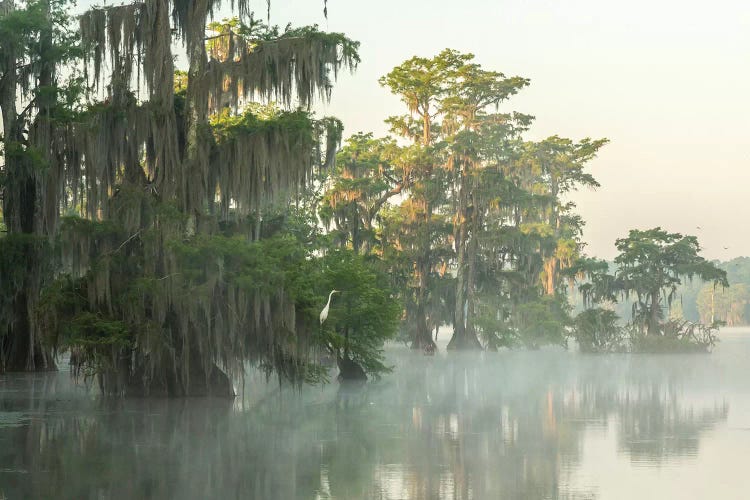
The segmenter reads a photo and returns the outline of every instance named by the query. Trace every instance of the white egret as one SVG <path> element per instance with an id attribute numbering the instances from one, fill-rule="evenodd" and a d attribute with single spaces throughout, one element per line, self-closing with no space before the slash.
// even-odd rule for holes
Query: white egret
<path id="1" fill-rule="evenodd" d="M 341 293 L 337 290 L 332 290 L 329 295 L 328 301 L 327 303 L 323 309 L 320 314 L 320 324 L 322 325 L 325 320 L 327 319 L 332 296 L 335 293 Z"/>

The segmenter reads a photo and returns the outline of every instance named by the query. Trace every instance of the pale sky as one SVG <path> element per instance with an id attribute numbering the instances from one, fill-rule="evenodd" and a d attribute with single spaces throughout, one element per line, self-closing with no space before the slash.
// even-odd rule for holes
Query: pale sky
<path id="1" fill-rule="evenodd" d="M 750 10 L 750 3 L 738 0 L 697 1 L 689 0 L 633 0 L 628 2 L 604 0 L 378 0 L 328 0 L 328 21 L 323 16 L 323 0 L 271 0 L 271 24 L 320 24 L 322 29 L 342 32 L 361 42 L 362 63 L 354 75 L 343 74 L 334 89 L 332 101 L 318 111 L 342 118 L 348 135 L 361 130 L 385 134 L 384 117 L 405 112 L 402 104 L 376 81 L 404 60 L 415 55 L 430 57 L 446 47 L 474 53 L 485 68 L 530 78 L 532 84 L 503 107 L 537 116 L 528 138 L 537 139 L 556 134 L 574 139 L 608 137 L 611 141 L 591 165 L 591 171 L 603 186 L 599 190 L 579 192 L 574 197 L 587 224 L 585 234 L 589 254 L 612 259 L 615 238 L 626 235 L 628 229 L 661 226 L 669 230 L 698 235 L 707 257 L 725 259 L 750 254 L 750 196 Z M 255 0 L 256 12 L 265 18 L 266 2 Z"/>
<path id="2" fill-rule="evenodd" d="M 322 17 L 322 0 L 272 0 L 271 23 L 319 23 L 323 29 L 343 32 L 361 42 L 362 63 L 354 75 L 340 77 L 329 106 L 322 111 L 342 118 L 348 133 L 363 131 L 386 132 L 382 119 L 405 109 L 395 97 L 378 85 L 377 79 L 402 61 L 414 55 L 431 56 L 448 47 L 475 54 L 485 68 L 530 78 L 532 84 L 504 107 L 537 116 L 529 139 L 556 134 L 573 138 L 606 137 L 611 140 L 590 169 L 603 186 L 596 191 L 582 191 L 574 197 L 587 224 L 585 234 L 589 253 L 610 259 L 614 254 L 614 240 L 633 228 L 661 227 L 699 236 L 707 257 L 726 259 L 750 252 L 750 122 L 750 3 L 741 1 L 639 0 L 620 2 L 601 0 L 382 0 L 378 1 L 328 0 L 328 21 Z"/>

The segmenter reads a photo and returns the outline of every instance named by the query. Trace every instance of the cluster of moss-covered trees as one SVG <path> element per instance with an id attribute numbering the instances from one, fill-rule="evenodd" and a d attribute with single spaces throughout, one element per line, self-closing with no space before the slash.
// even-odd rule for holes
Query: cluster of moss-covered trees
<path id="1" fill-rule="evenodd" d="M 334 178 L 323 199 L 322 218 L 329 224 L 336 239 L 362 253 L 380 255 L 390 267 L 405 308 L 404 332 L 414 347 L 434 349 L 433 333 L 443 324 L 454 327 L 450 348 L 494 348 L 522 344 L 532 347 L 563 342 L 566 313 L 565 272 L 580 257 L 582 221 L 565 195 L 578 187 L 598 185 L 584 167 L 607 141 L 586 139 L 578 142 L 554 136 L 540 142 L 526 141 L 523 136 L 533 118 L 520 113 L 500 111 L 498 107 L 530 82 L 484 69 L 470 55 L 447 50 L 432 58 L 415 57 L 403 63 L 381 79 L 381 84 L 402 99 L 408 114 L 387 118 L 394 137 L 376 139 L 369 135 L 353 135 L 340 153 Z"/>
<path id="2" fill-rule="evenodd" d="M 57 350 L 67 350 L 76 373 L 97 376 L 103 391 L 113 394 L 224 395 L 251 362 L 294 382 L 326 379 L 329 364 L 336 363 L 343 373 L 384 372 L 383 342 L 399 333 L 414 347 L 433 353 L 439 327 L 453 327 L 449 348 L 471 349 L 564 344 L 571 334 L 592 351 L 609 347 L 617 333 L 612 312 L 595 306 L 573 320 L 568 293 L 578 284 L 592 306 L 636 295 L 631 324 L 645 339 L 672 335 L 664 312 L 683 276 L 693 276 L 726 286 L 725 274 L 698 256 L 697 240 L 659 230 L 636 232 L 617 242 L 619 270 L 611 276 L 605 264 L 583 256 L 582 221 L 568 195 L 577 188 L 598 186 L 586 168 L 607 140 L 525 139 L 533 117 L 505 110 L 506 102 L 530 82 L 481 67 L 472 56 L 448 49 L 431 58 L 415 57 L 396 67 L 379 82 L 403 101 L 405 114 L 388 118 L 392 136 L 355 133 L 341 146 L 343 125 L 336 118 L 317 118 L 310 110 L 314 100 L 329 98 L 337 72 L 357 67 L 359 45 L 342 34 L 322 32 L 316 27 L 278 29 L 252 18 L 245 0 L 236 2 L 237 18 L 214 23 L 210 17 L 219 0 L 151 0 L 89 10 L 73 23 L 68 0 L 2 0 L 0 18 L 0 105 L 3 123 L 3 163 L 0 167 L 3 233 L 0 237 L 0 370 L 54 370 Z M 325 323 L 317 317 L 331 289 L 338 290 Z M 183 71 L 175 69 L 174 46 L 184 48 L 188 61 Z M 589 343 L 580 332 L 597 337 Z"/>

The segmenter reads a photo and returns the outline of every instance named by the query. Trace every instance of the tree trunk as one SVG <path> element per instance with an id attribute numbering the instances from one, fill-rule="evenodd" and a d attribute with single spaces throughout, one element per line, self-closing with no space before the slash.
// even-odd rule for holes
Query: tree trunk
<path id="1" fill-rule="evenodd" d="M 659 324 L 661 309 L 659 303 L 659 291 L 651 294 L 650 317 L 648 327 L 648 335 L 659 335 Z"/>
<path id="2" fill-rule="evenodd" d="M 456 245 L 457 257 L 456 303 L 453 335 L 447 349 L 481 349 L 481 345 L 477 339 L 473 329 L 473 322 L 470 317 L 473 313 L 473 293 L 477 246 L 476 235 L 477 227 L 475 210 L 469 211 L 468 204 L 470 184 L 465 167 L 461 174 L 458 196 L 459 202 L 457 217 Z M 468 228 L 472 226 L 470 233 Z"/>
<path id="3" fill-rule="evenodd" d="M 219 368 L 213 364 L 209 365 L 208 370 L 204 369 L 198 353 L 194 351 L 191 355 L 191 361 L 188 376 L 189 382 L 187 386 L 179 375 L 179 370 L 173 370 L 169 367 L 163 365 L 161 377 L 157 378 L 148 386 L 144 385 L 143 378 L 146 373 L 144 368 L 139 369 L 129 375 L 126 380 L 123 392 L 125 396 L 138 397 L 234 397 L 235 393 L 229 377 Z M 124 366 L 120 371 L 109 374 L 112 383 L 128 368 Z M 104 392 L 113 393 L 105 389 Z M 115 388 L 115 393 L 120 392 Z"/>
<path id="4" fill-rule="evenodd" d="M 171 43 L 171 8 L 169 0 L 147 0 L 147 8 L 151 10 L 153 25 L 149 28 L 150 46 L 165 46 L 161 60 L 151 59 L 152 55 L 148 55 L 151 72 L 147 79 L 149 83 L 149 101 L 154 110 L 150 115 L 152 134 L 149 147 L 153 149 L 153 162 L 149 167 L 151 180 L 162 199 L 173 199 L 181 187 L 176 185 L 182 156 L 180 137 L 184 137 L 185 130 L 179 130 L 174 101 L 174 63 L 172 53 L 169 48 Z"/>
<path id="5" fill-rule="evenodd" d="M 170 343 L 174 349 L 174 355 L 149 363 L 142 353 L 134 353 L 128 349 L 117 354 L 113 364 L 116 368 L 104 374 L 102 378 L 102 391 L 110 394 L 141 397 L 145 396 L 152 397 L 231 397 L 235 395 L 231 379 L 211 360 L 207 360 L 190 335 L 182 336 L 178 328 L 179 321 L 174 311 L 170 311 L 163 326 L 165 334 L 171 336 Z"/>
<path id="6" fill-rule="evenodd" d="M 427 322 L 427 299 L 432 259 L 431 244 L 431 232 L 430 228 L 431 222 L 432 208 L 429 199 L 425 196 L 422 200 L 424 207 L 424 214 L 421 221 L 426 229 L 424 238 L 419 241 L 419 254 L 416 265 L 416 272 L 418 275 L 418 288 L 416 300 L 417 304 L 416 318 L 416 330 L 415 337 L 412 342 L 412 349 L 422 349 L 426 351 L 434 352 L 437 346 L 432 339 L 431 332 Z M 431 175 L 431 167 L 428 171 L 428 175 Z"/>
<path id="7" fill-rule="evenodd" d="M 415 336 L 412 341 L 412 349 L 421 349 L 434 352 L 436 345 L 432 338 L 430 329 L 427 324 L 426 315 L 427 286 L 428 284 L 427 277 L 429 270 L 429 265 L 425 265 L 424 261 L 419 263 L 419 287 L 417 293 L 416 328 Z"/>
<path id="8" fill-rule="evenodd" d="M 471 217 L 472 228 L 471 231 L 472 236 L 468 248 L 468 267 L 467 290 L 467 307 L 466 330 L 466 348 L 482 349 L 482 346 L 477 337 L 475 329 L 475 317 L 476 313 L 475 309 L 476 299 L 476 266 L 478 254 L 479 213 L 476 209 L 478 203 L 474 202 Z"/>
<path id="9" fill-rule="evenodd" d="M 367 237 L 363 239 L 361 247 L 361 255 L 368 255 L 371 251 L 372 225 L 372 219 L 370 219 L 368 215 L 365 215 L 363 222 L 363 227 L 367 234 Z"/>
<path id="10" fill-rule="evenodd" d="M 458 206 L 456 217 L 454 234 L 457 259 L 456 292 L 456 299 L 453 326 L 453 334 L 451 340 L 448 345 L 448 349 L 454 349 L 463 347 L 465 337 L 466 279 L 466 243 L 468 232 L 468 222 L 466 216 L 466 174 L 462 167 L 459 184 L 458 195 Z"/>
<path id="11" fill-rule="evenodd" d="M 51 257 L 39 251 L 33 238 L 42 229 L 37 226 L 38 185 L 35 172 L 37 167 L 22 152 L 8 153 L 23 147 L 22 127 L 16 109 L 18 77 L 16 71 L 17 54 L 10 47 L 7 51 L 4 58 L 0 63 L 3 76 L 0 92 L 0 105 L 3 121 L 4 168 L 6 176 L 6 185 L 3 201 L 3 214 L 9 239 L 16 235 L 26 235 L 30 238 L 25 242 L 24 262 L 16 263 L 23 268 L 24 276 L 14 295 L 11 317 L 7 319 L 6 329 L 0 340 L 0 371 L 39 371 L 54 370 L 55 366 L 51 350 L 43 344 L 35 333 L 33 314 L 42 282 L 43 260 Z M 49 87 L 54 83 L 54 68 L 43 59 L 38 85 Z M 49 53 L 51 42 L 50 34 L 45 31 L 40 36 L 40 49 L 43 56 Z M 41 95 L 37 104 L 42 120 L 49 111 L 49 104 Z M 5 14 L 14 10 L 13 0 L 5 0 L 0 11 Z"/>
<path id="12" fill-rule="evenodd" d="M 553 255 L 545 260 L 544 265 L 545 276 L 544 287 L 544 291 L 546 295 L 551 296 L 555 295 L 556 283 L 556 277 L 558 261 L 557 257 Z"/>
<path id="13" fill-rule="evenodd" d="M 186 39 L 186 47 L 189 63 L 187 92 L 186 133 L 186 166 L 188 175 L 181 177 L 188 180 L 183 189 L 186 195 L 182 197 L 186 204 L 186 208 L 195 214 L 201 209 L 207 182 L 208 147 L 207 138 L 201 133 L 207 121 L 208 111 L 208 96 L 206 92 L 206 79 L 207 57 L 205 45 L 205 29 L 208 10 L 208 0 L 196 0 L 190 4 L 187 26 Z"/>
<path id="14" fill-rule="evenodd" d="M 429 281 L 429 276 L 431 269 L 431 230 L 432 206 L 429 198 L 430 194 L 426 192 L 421 195 L 424 212 L 421 222 L 426 230 L 424 239 L 418 242 L 419 248 L 419 254 L 416 264 L 416 272 L 418 276 L 418 288 L 416 300 L 417 304 L 416 319 L 416 331 L 412 343 L 412 349 L 422 349 L 426 352 L 433 352 L 437 349 L 431 335 L 431 330 L 427 323 L 427 309 L 426 305 Z M 428 102 L 421 113 L 423 121 L 423 135 L 422 139 L 424 148 L 429 146 L 431 141 L 431 126 L 430 107 Z M 432 165 L 425 166 L 424 178 L 429 179 L 432 175 Z"/>
<path id="15" fill-rule="evenodd" d="M 352 218 L 354 226 L 352 229 L 352 246 L 354 253 L 359 255 L 362 245 L 362 240 L 361 235 L 359 213 L 355 204 L 353 212 L 354 213 Z"/>
<path id="16" fill-rule="evenodd" d="M 16 64 L 16 55 L 11 45 L 3 48 L 3 53 L 4 57 L 0 61 L 0 73 L 4 76 L 0 80 L 0 111 L 2 112 L 4 137 L 4 147 L 15 137 L 14 130 L 16 122 L 16 97 L 17 75 L 15 70 Z M 14 4 L 13 0 L 4 0 L 0 5 L 0 14 L 6 15 L 15 10 Z"/>
<path id="17" fill-rule="evenodd" d="M 351 359 L 347 356 L 337 356 L 337 365 L 339 369 L 338 381 L 358 381 L 367 380 L 367 376 L 363 368 L 356 362 Z"/>
<path id="18" fill-rule="evenodd" d="M 0 372 L 5 371 L 15 372 L 27 370 L 30 359 L 29 353 L 31 352 L 26 294 L 24 293 L 18 293 L 13 302 L 13 319 L 7 326 L 7 330 L 4 336 L 1 336 L 2 360 L 0 364 Z"/>

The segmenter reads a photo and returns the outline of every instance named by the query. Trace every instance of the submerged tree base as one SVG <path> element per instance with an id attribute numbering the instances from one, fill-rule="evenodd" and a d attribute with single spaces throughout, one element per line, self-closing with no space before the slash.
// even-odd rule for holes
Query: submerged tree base
<path id="1" fill-rule="evenodd" d="M 411 349 L 417 350 L 421 350 L 427 354 L 434 354 L 437 350 L 437 345 L 433 339 L 429 335 L 427 336 L 414 338 L 411 344 Z"/>
<path id="2" fill-rule="evenodd" d="M 42 372 L 53 372 L 57 371 L 57 367 L 54 361 L 44 355 L 35 353 L 33 357 L 34 362 L 32 367 L 30 366 L 26 355 L 19 358 L 6 360 L 4 364 L 0 364 L 0 374 L 4 373 L 33 372 L 39 373 Z"/>
<path id="3" fill-rule="evenodd" d="M 363 381 L 368 379 L 367 374 L 360 364 L 346 357 L 338 357 L 337 362 L 339 370 L 338 380 L 343 381 L 356 381 L 358 380 Z"/>
<path id="4" fill-rule="evenodd" d="M 221 370 L 213 365 L 208 374 L 201 368 L 192 371 L 190 378 L 190 385 L 184 386 L 176 377 L 167 381 L 167 386 L 161 386 L 151 387 L 149 393 L 143 395 L 154 396 L 193 397 L 215 397 L 230 398 L 236 396 L 230 378 Z M 143 391 L 143 386 L 141 381 L 136 380 L 133 386 L 133 391 Z M 134 392 L 130 394 L 134 396 L 139 395 Z M 154 390 L 159 391 L 154 394 Z"/>
<path id="5" fill-rule="evenodd" d="M 710 353 L 718 340 L 717 332 L 719 324 L 707 325 L 680 320 L 671 320 L 660 324 L 657 333 L 647 333 L 641 326 L 630 324 L 624 327 L 616 325 L 614 320 L 599 325 L 595 328 L 588 328 L 589 323 L 582 313 L 576 320 L 574 336 L 578 343 L 581 352 L 592 353 L 617 352 L 648 353 Z"/>
<path id="6" fill-rule="evenodd" d="M 0 373 L 11 372 L 46 372 L 57 371 L 57 367 L 53 356 L 48 347 L 37 341 L 32 341 L 32 335 L 23 332 L 19 334 L 8 329 L 8 333 L 3 336 L 0 330 Z M 32 347 L 31 342 L 35 342 Z"/>
<path id="7" fill-rule="evenodd" d="M 633 352 L 664 353 L 710 353 L 718 340 L 717 333 L 720 323 L 709 325 L 678 320 L 671 320 L 660 325 L 659 334 L 640 335 L 636 333 L 632 334 L 631 339 Z"/>
<path id="8" fill-rule="evenodd" d="M 475 335 L 468 334 L 460 336 L 454 334 L 449 343 L 447 347 L 448 350 L 482 350 L 483 348 L 481 344 Z"/>
<path id="9" fill-rule="evenodd" d="M 231 398 L 235 396 L 234 388 L 229 376 L 214 364 L 207 370 L 197 363 L 191 365 L 188 371 L 189 376 L 187 380 L 182 378 L 185 372 L 179 370 L 175 371 L 166 371 L 160 374 L 148 374 L 142 367 L 129 373 L 125 368 L 98 373 L 98 380 L 103 392 L 112 396 L 139 397 L 208 397 Z M 74 377 L 81 373 L 81 365 L 77 366 L 74 357 L 71 361 Z M 143 382 L 148 379 L 148 383 Z"/>
<path id="10" fill-rule="evenodd" d="M 0 331 L 0 373 L 13 372 L 46 372 L 57 371 L 57 367 L 53 356 L 49 348 L 37 341 L 31 346 L 32 336 L 25 332 L 14 332 L 9 328 L 7 334 L 3 335 L 4 332 Z"/>
<path id="11" fill-rule="evenodd" d="M 685 339 L 672 337 L 658 336 L 654 335 L 640 338 L 634 342 L 632 352 L 637 353 L 710 353 L 713 345 L 700 343 Z"/>

